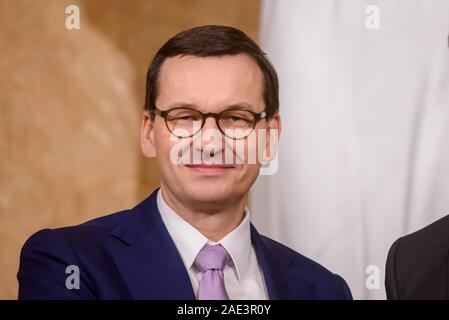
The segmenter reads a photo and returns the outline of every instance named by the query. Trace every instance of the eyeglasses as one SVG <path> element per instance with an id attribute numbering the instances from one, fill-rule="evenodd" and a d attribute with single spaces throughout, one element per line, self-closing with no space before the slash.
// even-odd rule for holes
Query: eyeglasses
<path id="1" fill-rule="evenodd" d="M 188 107 L 178 107 L 167 110 L 161 110 L 156 107 L 149 112 L 151 112 L 164 118 L 168 130 L 174 135 L 179 138 L 188 138 L 193 136 L 200 132 L 204 125 L 208 117 L 213 117 L 220 132 L 227 137 L 236 140 L 245 138 L 250 135 L 259 121 L 267 117 L 266 111 L 256 113 L 250 110 L 239 108 L 226 109 L 218 113 L 203 113 L 195 109 Z"/>

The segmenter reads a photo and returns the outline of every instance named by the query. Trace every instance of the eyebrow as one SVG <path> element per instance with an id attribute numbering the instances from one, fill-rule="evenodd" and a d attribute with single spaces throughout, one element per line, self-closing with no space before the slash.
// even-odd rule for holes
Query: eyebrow
<path id="1" fill-rule="evenodd" d="M 237 108 L 241 109 L 245 109 L 249 110 L 254 111 L 254 107 L 251 104 L 247 103 L 233 103 L 235 104 L 226 105 L 224 109 L 220 111 L 222 111 L 232 109 L 237 109 Z M 199 111 L 201 111 L 198 105 L 194 104 L 195 103 L 181 102 L 176 102 L 170 105 L 169 105 L 168 109 L 176 108 L 181 107 L 187 107 L 195 109 Z"/>

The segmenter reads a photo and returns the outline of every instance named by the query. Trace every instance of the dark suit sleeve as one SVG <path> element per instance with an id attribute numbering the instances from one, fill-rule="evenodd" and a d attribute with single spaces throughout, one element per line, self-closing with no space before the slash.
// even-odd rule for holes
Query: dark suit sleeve
<path id="1" fill-rule="evenodd" d="M 91 288 L 91 283 L 84 274 L 78 257 L 74 251 L 55 230 L 46 229 L 36 233 L 27 240 L 22 249 L 20 257 L 20 264 L 17 276 L 19 284 L 19 289 L 18 298 L 21 300 L 34 299 L 94 299 Z M 80 285 L 79 289 L 68 289 L 66 286 L 66 280 L 72 273 L 66 274 L 66 268 L 70 265 L 74 265 L 78 267 L 80 271 Z"/>
<path id="2" fill-rule="evenodd" d="M 344 300 L 352 300 L 353 298 L 350 290 L 349 287 L 344 279 L 338 275 L 335 275 L 339 283 L 340 289 L 341 287 L 342 297 L 339 299 Z"/>
<path id="3" fill-rule="evenodd" d="M 390 300 L 396 300 L 400 298 L 399 296 L 397 283 L 396 270 L 396 257 L 399 250 L 399 246 L 401 239 L 400 238 L 394 242 L 389 251 L 386 264 L 386 268 L 385 283 L 387 299 Z"/>

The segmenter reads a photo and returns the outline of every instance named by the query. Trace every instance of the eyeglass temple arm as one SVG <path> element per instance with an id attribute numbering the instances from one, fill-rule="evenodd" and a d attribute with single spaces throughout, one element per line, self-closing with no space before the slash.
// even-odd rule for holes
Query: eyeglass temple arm
<path id="1" fill-rule="evenodd" d="M 153 107 L 153 108 L 149 110 L 151 114 L 152 113 L 158 115 L 164 118 L 166 117 L 167 111 L 164 110 L 164 111 L 161 110 L 156 107 Z"/>

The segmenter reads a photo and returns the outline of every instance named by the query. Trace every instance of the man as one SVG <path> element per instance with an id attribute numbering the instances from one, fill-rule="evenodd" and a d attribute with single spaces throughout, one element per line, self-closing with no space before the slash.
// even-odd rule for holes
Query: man
<path id="1" fill-rule="evenodd" d="M 18 275 L 20 299 L 52 298 L 61 299 L 351 299 L 350 290 L 343 279 L 296 252 L 258 233 L 250 221 L 250 214 L 246 205 L 250 188 L 259 173 L 262 161 L 249 162 L 251 152 L 264 153 L 264 160 L 272 158 L 275 152 L 271 132 L 280 132 L 280 124 L 277 74 L 259 47 L 240 30 L 223 26 L 201 26 L 179 33 L 162 46 L 151 63 L 147 77 L 147 90 L 141 130 L 141 149 L 147 157 L 156 158 L 161 175 L 160 188 L 133 209 L 102 217 L 75 227 L 41 231 L 32 236 L 23 247 Z M 79 275 L 79 284 L 71 277 Z M 255 132 L 263 132 L 253 139 Z"/>
<path id="2" fill-rule="evenodd" d="M 449 215 L 448 215 L 420 230 L 395 241 L 388 254 L 386 269 L 386 277 L 385 281 L 387 297 L 389 299 L 449 299 Z"/>

